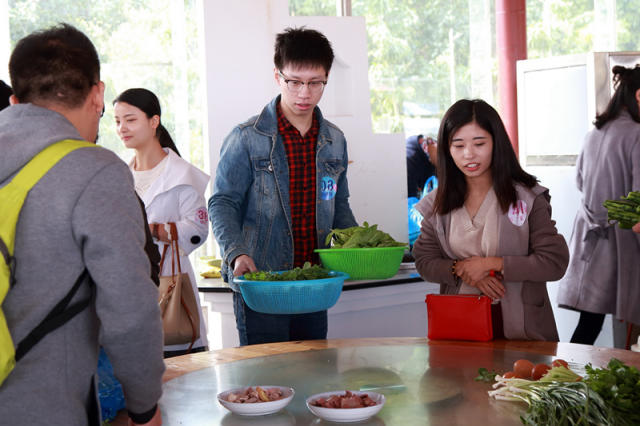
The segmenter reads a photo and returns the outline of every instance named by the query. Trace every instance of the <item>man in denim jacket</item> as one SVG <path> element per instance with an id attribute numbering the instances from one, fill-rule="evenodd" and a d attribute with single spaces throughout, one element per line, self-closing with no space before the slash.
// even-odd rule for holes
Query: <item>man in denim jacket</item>
<path id="1" fill-rule="evenodd" d="M 276 37 L 273 73 L 282 93 L 266 106 L 260 114 L 239 125 L 228 135 L 223 144 L 212 196 L 209 201 L 209 212 L 215 237 L 222 250 L 223 259 L 222 276 L 234 289 L 234 309 L 241 345 L 294 340 L 326 339 L 327 330 L 327 311 L 290 315 L 275 315 L 256 312 L 247 306 L 232 277 L 259 270 L 286 270 L 302 266 L 306 260 L 318 264 L 318 257 L 314 250 L 325 246 L 324 241 L 331 229 L 357 225 L 348 202 L 347 166 L 348 162 L 346 140 L 341 130 L 323 118 L 317 105 L 322 97 L 334 56 L 330 43 L 325 36 L 315 30 L 288 28 Z"/>

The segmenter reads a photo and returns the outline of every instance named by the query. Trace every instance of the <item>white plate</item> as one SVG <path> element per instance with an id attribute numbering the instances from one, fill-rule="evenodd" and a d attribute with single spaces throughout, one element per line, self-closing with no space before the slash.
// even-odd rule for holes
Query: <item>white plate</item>
<path id="1" fill-rule="evenodd" d="M 231 393 L 237 393 L 242 392 L 248 388 L 249 386 L 241 387 L 232 389 L 219 393 L 217 396 L 219 403 L 235 414 L 247 416 L 257 416 L 275 413 L 279 411 L 288 405 L 292 399 L 295 393 L 294 388 L 269 385 L 257 385 L 263 389 L 278 388 L 283 392 L 284 398 L 274 401 L 250 403 L 236 403 L 227 401 L 227 396 Z M 254 388 L 257 386 L 250 386 Z"/>
<path id="2" fill-rule="evenodd" d="M 306 399 L 306 405 L 311 412 L 324 420 L 336 422 L 355 422 L 365 420 L 376 415 L 382 408 L 386 400 L 384 395 L 374 392 L 351 391 L 353 394 L 360 395 L 366 394 L 378 404 L 374 406 L 359 408 L 327 408 L 310 405 L 312 402 L 320 398 L 328 398 L 333 395 L 345 395 L 345 390 L 321 393 L 314 395 Z"/>

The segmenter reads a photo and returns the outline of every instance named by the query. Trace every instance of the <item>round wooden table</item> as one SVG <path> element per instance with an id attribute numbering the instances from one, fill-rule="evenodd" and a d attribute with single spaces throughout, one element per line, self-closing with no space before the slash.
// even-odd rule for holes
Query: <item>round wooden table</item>
<path id="1" fill-rule="evenodd" d="M 161 406 L 164 425 L 325 425 L 305 407 L 305 398 L 313 394 L 333 390 L 370 390 L 385 394 L 387 403 L 377 416 L 360 424 L 377 425 L 457 425 L 489 422 L 494 425 L 520 425 L 519 417 L 527 405 L 490 399 L 486 392 L 492 389 L 490 384 L 473 381 L 480 366 L 501 372 L 510 370 L 515 360 L 525 357 L 535 363 L 542 362 L 549 363 L 556 358 L 566 359 L 574 370 L 582 373 L 585 363 L 604 367 L 613 356 L 630 365 L 640 367 L 640 354 L 629 351 L 566 343 L 497 340 L 490 342 L 431 341 L 423 338 L 365 338 L 277 343 L 225 349 L 167 359 Z M 291 403 L 280 413 L 258 418 L 243 417 L 232 414 L 217 402 L 217 393 L 230 388 L 255 385 L 278 385 L 294 387 L 296 394 Z"/>

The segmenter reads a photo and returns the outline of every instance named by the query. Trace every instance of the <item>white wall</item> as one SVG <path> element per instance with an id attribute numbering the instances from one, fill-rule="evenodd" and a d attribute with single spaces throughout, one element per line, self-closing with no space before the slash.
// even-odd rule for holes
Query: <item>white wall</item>
<path id="1" fill-rule="evenodd" d="M 331 41 L 336 57 L 323 98 L 319 104 L 324 116 L 342 129 L 347 137 L 350 164 L 348 172 L 351 205 L 358 222 L 374 223 L 400 241 L 407 241 L 406 174 L 404 136 L 397 134 L 373 134 L 368 77 L 367 41 L 364 17 L 289 17 L 287 0 L 256 1 L 252 0 L 209 0 L 204 2 L 205 53 L 211 173 L 214 177 L 223 139 L 236 125 L 257 114 L 280 91 L 273 76 L 273 46 L 276 34 L 285 28 L 305 26 L 321 31 Z"/>

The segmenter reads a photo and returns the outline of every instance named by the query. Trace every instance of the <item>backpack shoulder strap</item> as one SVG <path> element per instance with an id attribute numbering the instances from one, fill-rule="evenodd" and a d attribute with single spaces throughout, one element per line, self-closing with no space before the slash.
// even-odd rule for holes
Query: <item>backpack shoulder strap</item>
<path id="1" fill-rule="evenodd" d="M 16 186 L 27 192 L 60 160 L 69 153 L 79 148 L 86 147 L 98 147 L 93 143 L 83 141 L 66 139 L 55 143 L 47 147 L 34 156 L 15 176 L 10 183 Z"/>
<path id="2" fill-rule="evenodd" d="M 73 150 L 84 147 L 96 147 L 96 145 L 88 142 L 73 140 L 63 140 L 49 146 L 37 154 L 4 186 L 0 190 L 0 252 L 3 256 L 0 260 L 0 307 L 4 301 L 9 288 L 15 284 L 15 262 L 14 252 L 16 228 L 20 212 L 27 196 L 32 187 L 61 159 Z M 54 327 L 40 324 L 37 328 L 36 337 L 32 331 L 27 341 L 20 350 L 21 356 L 48 332 L 60 326 L 78 312 L 89 304 L 90 300 L 79 302 L 69 308 L 70 314 L 62 312 L 86 275 L 86 269 L 65 299 L 56 308 Z M 15 352 L 13 342 L 4 313 L 0 308 L 0 386 L 15 365 Z M 51 314 L 47 318 L 52 320 Z"/>
<path id="3" fill-rule="evenodd" d="M 18 361 L 34 346 L 45 336 L 63 325 L 86 308 L 91 303 L 93 296 L 93 291 L 88 297 L 69 306 L 69 303 L 83 282 L 88 278 L 90 284 L 93 289 L 93 282 L 86 268 L 77 279 L 73 286 L 67 294 L 37 326 L 17 345 L 15 352 L 15 361 Z"/>
<path id="4" fill-rule="evenodd" d="M 9 183 L 0 189 L 0 219 L 0 249 L 5 261 L 4 268 L 9 268 L 9 281 L 11 287 L 16 281 L 13 273 L 15 266 L 15 260 L 13 256 L 15 241 L 15 232 L 20 212 L 29 191 L 56 163 L 73 150 L 84 147 L 96 147 L 96 145 L 88 142 L 68 139 L 52 144 L 34 156 L 13 178 Z M 0 279 L 0 304 L 4 299 L 7 289 L 3 289 Z"/>

